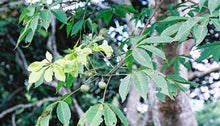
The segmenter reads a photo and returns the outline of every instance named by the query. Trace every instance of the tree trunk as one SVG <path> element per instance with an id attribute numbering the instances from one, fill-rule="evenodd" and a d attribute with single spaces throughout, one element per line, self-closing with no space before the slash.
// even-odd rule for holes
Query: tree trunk
<path id="1" fill-rule="evenodd" d="M 175 99 L 175 101 L 172 100 L 168 97 L 166 97 L 166 102 L 164 103 L 158 100 L 155 95 L 155 88 L 153 84 L 151 83 L 150 85 L 148 97 L 149 103 L 149 108 L 152 112 L 153 120 L 155 126 L 196 126 L 198 125 L 194 115 L 190 107 L 190 102 L 188 96 L 181 91 L 178 91 L 178 93 Z M 179 47 L 177 42 L 169 44 L 165 44 L 164 54 L 165 53 L 167 59 L 170 59 L 174 58 L 180 54 L 189 54 L 190 50 L 192 46 L 193 40 L 189 40 L 191 41 L 185 42 Z M 176 4 L 177 2 L 178 1 L 170 0 L 165 0 L 163 4 L 161 5 L 155 18 L 158 19 L 160 18 L 162 14 L 166 11 L 166 6 L 170 4 Z M 184 67 L 180 66 L 180 76 L 181 76 L 187 79 L 187 69 L 183 68 Z M 174 73 L 173 65 L 164 70 L 163 72 L 165 75 L 168 74 L 174 74 Z M 160 70 L 163 64 L 163 60 L 157 57 L 155 59 L 157 62 L 157 69 Z M 156 0 L 155 0 L 156 4 L 160 2 Z M 148 1 L 151 2 L 153 1 Z"/>

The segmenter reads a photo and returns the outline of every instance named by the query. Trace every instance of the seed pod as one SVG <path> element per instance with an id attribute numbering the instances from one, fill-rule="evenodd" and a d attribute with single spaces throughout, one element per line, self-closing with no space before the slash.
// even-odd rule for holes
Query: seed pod
<path id="1" fill-rule="evenodd" d="M 99 88 L 101 89 L 105 89 L 107 85 L 104 81 L 100 81 L 98 84 Z"/>
<path id="2" fill-rule="evenodd" d="M 87 93 L 89 90 L 90 89 L 88 85 L 84 84 L 83 85 L 82 84 L 80 88 L 83 93 Z"/>

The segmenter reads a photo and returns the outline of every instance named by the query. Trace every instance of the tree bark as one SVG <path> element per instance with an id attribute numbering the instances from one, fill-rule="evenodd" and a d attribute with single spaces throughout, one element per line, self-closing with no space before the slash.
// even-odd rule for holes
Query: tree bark
<path id="1" fill-rule="evenodd" d="M 178 93 L 176 97 L 175 96 L 175 101 L 172 100 L 168 97 L 166 97 L 166 102 L 164 103 L 158 100 L 155 95 L 155 88 L 153 84 L 151 83 L 150 85 L 148 97 L 149 102 L 149 108 L 152 112 L 153 120 L 155 126 L 196 126 L 198 125 L 194 115 L 190 107 L 190 102 L 188 96 L 181 91 L 178 91 Z M 176 42 L 169 44 L 165 44 L 165 47 L 164 52 L 166 56 L 167 59 L 171 59 L 174 58 L 180 54 L 185 54 L 185 55 L 189 54 L 190 50 L 192 46 L 193 40 L 189 40 L 191 41 L 184 42 L 180 47 L 178 47 L 178 43 Z M 167 0 L 166 0 L 159 9 L 157 14 L 156 15 L 155 19 L 159 19 L 163 14 L 166 10 L 166 6 L 170 4 L 175 4 L 179 1 Z M 180 76 L 181 76 L 187 79 L 187 69 L 180 65 Z M 173 65 L 164 70 L 163 72 L 165 75 L 168 74 L 174 74 L 174 73 Z M 157 69 L 160 70 L 163 64 L 163 60 L 157 57 L 155 59 L 157 62 Z M 157 0 L 153 1 L 148 1 L 150 2 L 154 2 L 158 3 L 160 1 Z"/>

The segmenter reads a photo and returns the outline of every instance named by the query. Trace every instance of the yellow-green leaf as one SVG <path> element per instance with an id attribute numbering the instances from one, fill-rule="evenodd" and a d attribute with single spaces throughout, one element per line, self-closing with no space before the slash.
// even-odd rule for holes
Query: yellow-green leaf
<path id="1" fill-rule="evenodd" d="M 46 65 L 45 61 L 40 61 L 42 62 L 37 61 L 32 63 L 28 66 L 27 70 L 30 71 L 35 72 L 33 71 L 38 71 L 45 65 Z"/>
<path id="2" fill-rule="evenodd" d="M 52 57 L 51 52 L 50 54 L 47 50 L 46 55 L 46 59 L 50 62 L 52 62 Z"/>
<path id="3" fill-rule="evenodd" d="M 113 51 L 112 47 L 107 44 L 101 44 L 103 45 L 99 45 L 99 50 L 100 48 L 102 52 L 103 50 L 107 56 L 107 57 L 112 55 Z"/>
<path id="4" fill-rule="evenodd" d="M 65 76 L 64 71 L 59 67 L 61 66 L 53 65 L 53 70 L 55 74 L 56 79 L 61 81 L 65 81 Z"/>
<path id="5" fill-rule="evenodd" d="M 29 79 L 28 83 L 34 83 L 38 81 L 44 72 L 46 70 L 43 68 L 38 71 L 36 71 L 32 72 L 29 76 Z"/>
<path id="6" fill-rule="evenodd" d="M 51 67 L 50 67 L 45 71 L 44 78 L 47 82 L 53 81 L 52 80 L 53 72 Z"/>

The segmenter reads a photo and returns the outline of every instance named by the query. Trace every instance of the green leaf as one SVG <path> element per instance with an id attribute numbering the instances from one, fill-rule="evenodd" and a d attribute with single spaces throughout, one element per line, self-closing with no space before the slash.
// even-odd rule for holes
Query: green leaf
<path id="1" fill-rule="evenodd" d="M 31 42 L 32 41 L 34 36 L 34 33 L 31 29 L 30 31 L 27 35 L 25 39 L 25 42 Z"/>
<path id="2" fill-rule="evenodd" d="M 41 77 L 45 70 L 46 69 L 42 68 L 38 71 L 35 71 L 33 72 L 29 75 L 29 79 L 28 83 L 34 83 L 38 81 Z"/>
<path id="3" fill-rule="evenodd" d="M 115 7 L 115 14 L 120 17 L 125 17 L 126 15 L 127 11 L 120 7 L 116 6 Z"/>
<path id="4" fill-rule="evenodd" d="M 165 102 L 165 100 L 166 96 L 163 94 L 159 92 L 157 93 L 156 94 L 157 97 L 160 101 Z"/>
<path id="5" fill-rule="evenodd" d="M 110 104 L 107 104 L 114 112 L 118 117 L 124 126 L 129 126 L 128 122 L 126 118 L 122 112 L 121 111 L 121 110 L 114 106 Z"/>
<path id="6" fill-rule="evenodd" d="M 123 5 L 120 6 L 120 7 L 125 9 L 129 12 L 132 13 L 136 13 L 136 11 L 132 5 L 123 4 Z"/>
<path id="7" fill-rule="evenodd" d="M 40 16 L 42 20 L 42 25 L 45 29 L 46 30 L 47 30 L 52 20 L 52 14 L 50 10 L 46 9 L 45 8 L 42 12 L 41 10 Z"/>
<path id="8" fill-rule="evenodd" d="M 67 21 L 68 19 L 65 12 L 63 10 L 59 9 L 53 9 L 52 12 L 56 18 L 60 21 L 65 24 L 67 24 Z"/>
<path id="9" fill-rule="evenodd" d="M 68 37 L 69 35 L 74 23 L 74 19 L 73 17 L 70 23 L 67 23 L 66 29 L 67 35 Z"/>
<path id="10" fill-rule="evenodd" d="M 142 45 L 141 47 L 147 50 L 160 57 L 165 60 L 166 58 L 164 53 L 162 53 L 164 52 L 159 49 L 153 46 L 146 45 Z"/>
<path id="11" fill-rule="evenodd" d="M 218 0 L 208 0 L 208 7 L 211 14 L 212 14 L 213 11 L 220 5 L 220 1 Z"/>
<path id="12" fill-rule="evenodd" d="M 113 15 L 113 13 L 112 9 L 104 9 L 100 11 L 94 20 L 96 21 L 97 20 L 101 18 L 103 18 L 104 22 L 108 25 Z"/>
<path id="13" fill-rule="evenodd" d="M 150 57 L 146 51 L 142 49 L 138 48 L 135 48 L 132 52 L 132 54 L 135 60 L 142 65 L 148 67 L 149 68 L 153 68 L 152 62 Z"/>
<path id="14" fill-rule="evenodd" d="M 33 32 L 35 32 L 36 29 L 38 25 L 39 16 L 37 15 L 31 20 L 30 27 Z"/>
<path id="15" fill-rule="evenodd" d="M 28 12 L 27 15 L 28 16 L 30 17 L 34 15 L 35 11 L 35 9 L 34 5 L 31 5 L 27 7 Z"/>
<path id="16" fill-rule="evenodd" d="M 169 75 L 166 75 L 167 78 L 172 79 L 177 82 L 185 84 L 190 84 L 194 86 L 197 86 L 198 84 L 188 81 L 185 79 L 177 75 L 167 74 Z"/>
<path id="17" fill-rule="evenodd" d="M 173 42 L 173 38 L 166 36 L 157 36 L 153 37 L 150 37 L 140 42 L 140 44 L 148 44 L 161 43 L 169 43 Z"/>
<path id="18" fill-rule="evenodd" d="M 51 82 L 52 80 L 53 72 L 51 67 L 50 67 L 45 71 L 44 78 L 47 82 Z"/>
<path id="19" fill-rule="evenodd" d="M 159 22 L 165 22 L 178 21 L 184 21 L 188 19 L 187 17 L 171 16 L 168 17 L 162 20 L 158 21 Z"/>
<path id="20" fill-rule="evenodd" d="M 31 20 L 30 20 L 26 23 L 25 28 L 23 28 L 21 32 L 17 41 L 16 48 L 17 48 L 20 43 L 25 37 L 29 32 L 31 29 L 30 28 Z"/>
<path id="21" fill-rule="evenodd" d="M 212 55 L 213 55 L 213 60 L 217 62 L 219 62 L 220 56 L 220 47 L 219 49 L 214 51 Z"/>
<path id="22" fill-rule="evenodd" d="M 133 82 L 135 87 L 143 98 L 145 99 L 143 100 L 146 100 L 148 88 L 148 78 L 146 74 L 142 71 L 137 71 L 139 72 L 135 72 L 132 76 L 133 78 Z"/>
<path id="23" fill-rule="evenodd" d="M 71 36 L 74 35 L 75 35 L 79 32 L 82 27 L 84 23 L 84 20 L 80 20 L 78 21 L 74 24 L 71 32 Z"/>
<path id="24" fill-rule="evenodd" d="M 174 73 L 178 75 L 179 75 L 179 63 L 178 58 L 174 63 Z"/>
<path id="25" fill-rule="evenodd" d="M 160 75 L 155 71 L 149 70 L 144 70 L 144 71 L 151 79 L 155 85 L 157 87 L 161 89 L 160 93 L 161 93 L 165 94 L 169 96 L 168 88 L 166 80 Z"/>
<path id="26" fill-rule="evenodd" d="M 23 21 L 27 16 L 28 11 L 29 12 L 27 8 L 25 8 L 22 12 L 19 18 L 19 20 L 18 24 L 22 23 L 20 22 Z"/>
<path id="27" fill-rule="evenodd" d="M 62 81 L 58 81 L 58 84 L 56 88 L 56 92 L 57 94 L 62 86 L 63 86 L 64 82 Z"/>
<path id="28" fill-rule="evenodd" d="M 182 24 L 182 22 L 178 23 L 177 23 L 168 27 L 164 30 L 163 31 L 161 34 L 161 36 L 170 36 L 177 32 Z"/>
<path id="29" fill-rule="evenodd" d="M 124 102 L 124 100 L 125 100 L 130 88 L 131 82 L 131 75 L 130 74 L 128 75 L 123 79 L 121 81 L 119 88 L 119 93 L 122 99 L 122 102 Z"/>
<path id="30" fill-rule="evenodd" d="M 181 26 L 178 31 L 176 36 L 175 37 L 173 41 L 181 41 L 181 42 L 185 40 L 189 34 L 191 30 L 192 27 L 202 19 L 201 17 L 196 17 L 189 19 L 181 25 Z"/>
<path id="31" fill-rule="evenodd" d="M 67 79 L 66 86 L 68 88 L 70 88 L 72 85 L 75 78 L 70 74 L 69 74 Z"/>
<path id="32" fill-rule="evenodd" d="M 40 117 L 38 118 L 36 126 L 49 126 L 49 122 L 50 116 L 52 112 L 54 107 L 56 106 L 57 102 L 54 102 L 52 103 L 45 108 L 42 113 Z"/>
<path id="33" fill-rule="evenodd" d="M 69 125 L 69 121 L 71 117 L 71 112 L 69 107 L 67 103 L 63 101 L 60 101 L 57 108 L 57 114 L 58 118 L 62 124 Z"/>
<path id="34" fill-rule="evenodd" d="M 218 19 L 211 19 L 212 22 L 217 29 L 219 32 L 220 30 L 220 20 Z"/>
<path id="35" fill-rule="evenodd" d="M 68 94 L 66 94 L 62 96 L 60 100 L 63 100 L 69 105 L 72 105 L 72 99 L 70 95 Z M 66 100 L 64 100 L 64 99 L 65 99 Z"/>
<path id="36" fill-rule="evenodd" d="M 201 26 L 199 25 L 195 25 L 192 30 L 192 33 L 195 39 L 196 46 L 197 45 L 199 45 L 204 39 L 208 32 L 208 31 L 207 27 Z"/>
<path id="37" fill-rule="evenodd" d="M 63 71 L 60 67 L 61 66 L 53 65 L 53 70 L 55 74 L 56 79 L 62 81 L 66 82 L 65 81 L 65 75 Z"/>
<path id="38" fill-rule="evenodd" d="M 200 0 L 199 3 L 199 9 L 201 10 L 203 6 L 206 1 L 207 0 Z"/>
<path id="39" fill-rule="evenodd" d="M 132 55 L 132 50 L 128 50 L 126 53 L 126 54 L 125 58 L 126 56 L 125 63 L 129 71 L 132 72 L 132 68 L 134 59 Z"/>
<path id="40" fill-rule="evenodd" d="M 176 83 L 175 82 L 175 86 L 181 90 L 181 91 L 186 92 L 188 91 L 188 89 L 180 84 Z"/>
<path id="41" fill-rule="evenodd" d="M 200 62 L 203 60 L 207 58 L 217 49 L 220 49 L 217 47 L 208 47 L 210 48 L 206 48 L 201 54 L 200 57 L 195 61 Z"/>
<path id="42" fill-rule="evenodd" d="M 97 105 L 95 105 L 89 108 L 88 112 L 87 110 L 86 112 L 80 119 L 77 125 L 78 126 L 83 126 L 87 123 L 86 122 L 90 124 L 89 126 L 98 126 L 103 122 L 102 115 L 104 114 L 103 111 L 103 105 L 101 104 Z"/>
<path id="43" fill-rule="evenodd" d="M 117 123 L 117 119 L 115 113 L 111 110 L 107 104 L 104 104 L 104 118 L 106 126 L 115 126 Z"/>
<path id="44" fill-rule="evenodd" d="M 185 58 L 179 58 L 179 62 L 186 68 L 190 70 L 191 70 L 191 66 L 189 62 L 190 61 L 185 61 Z"/>

